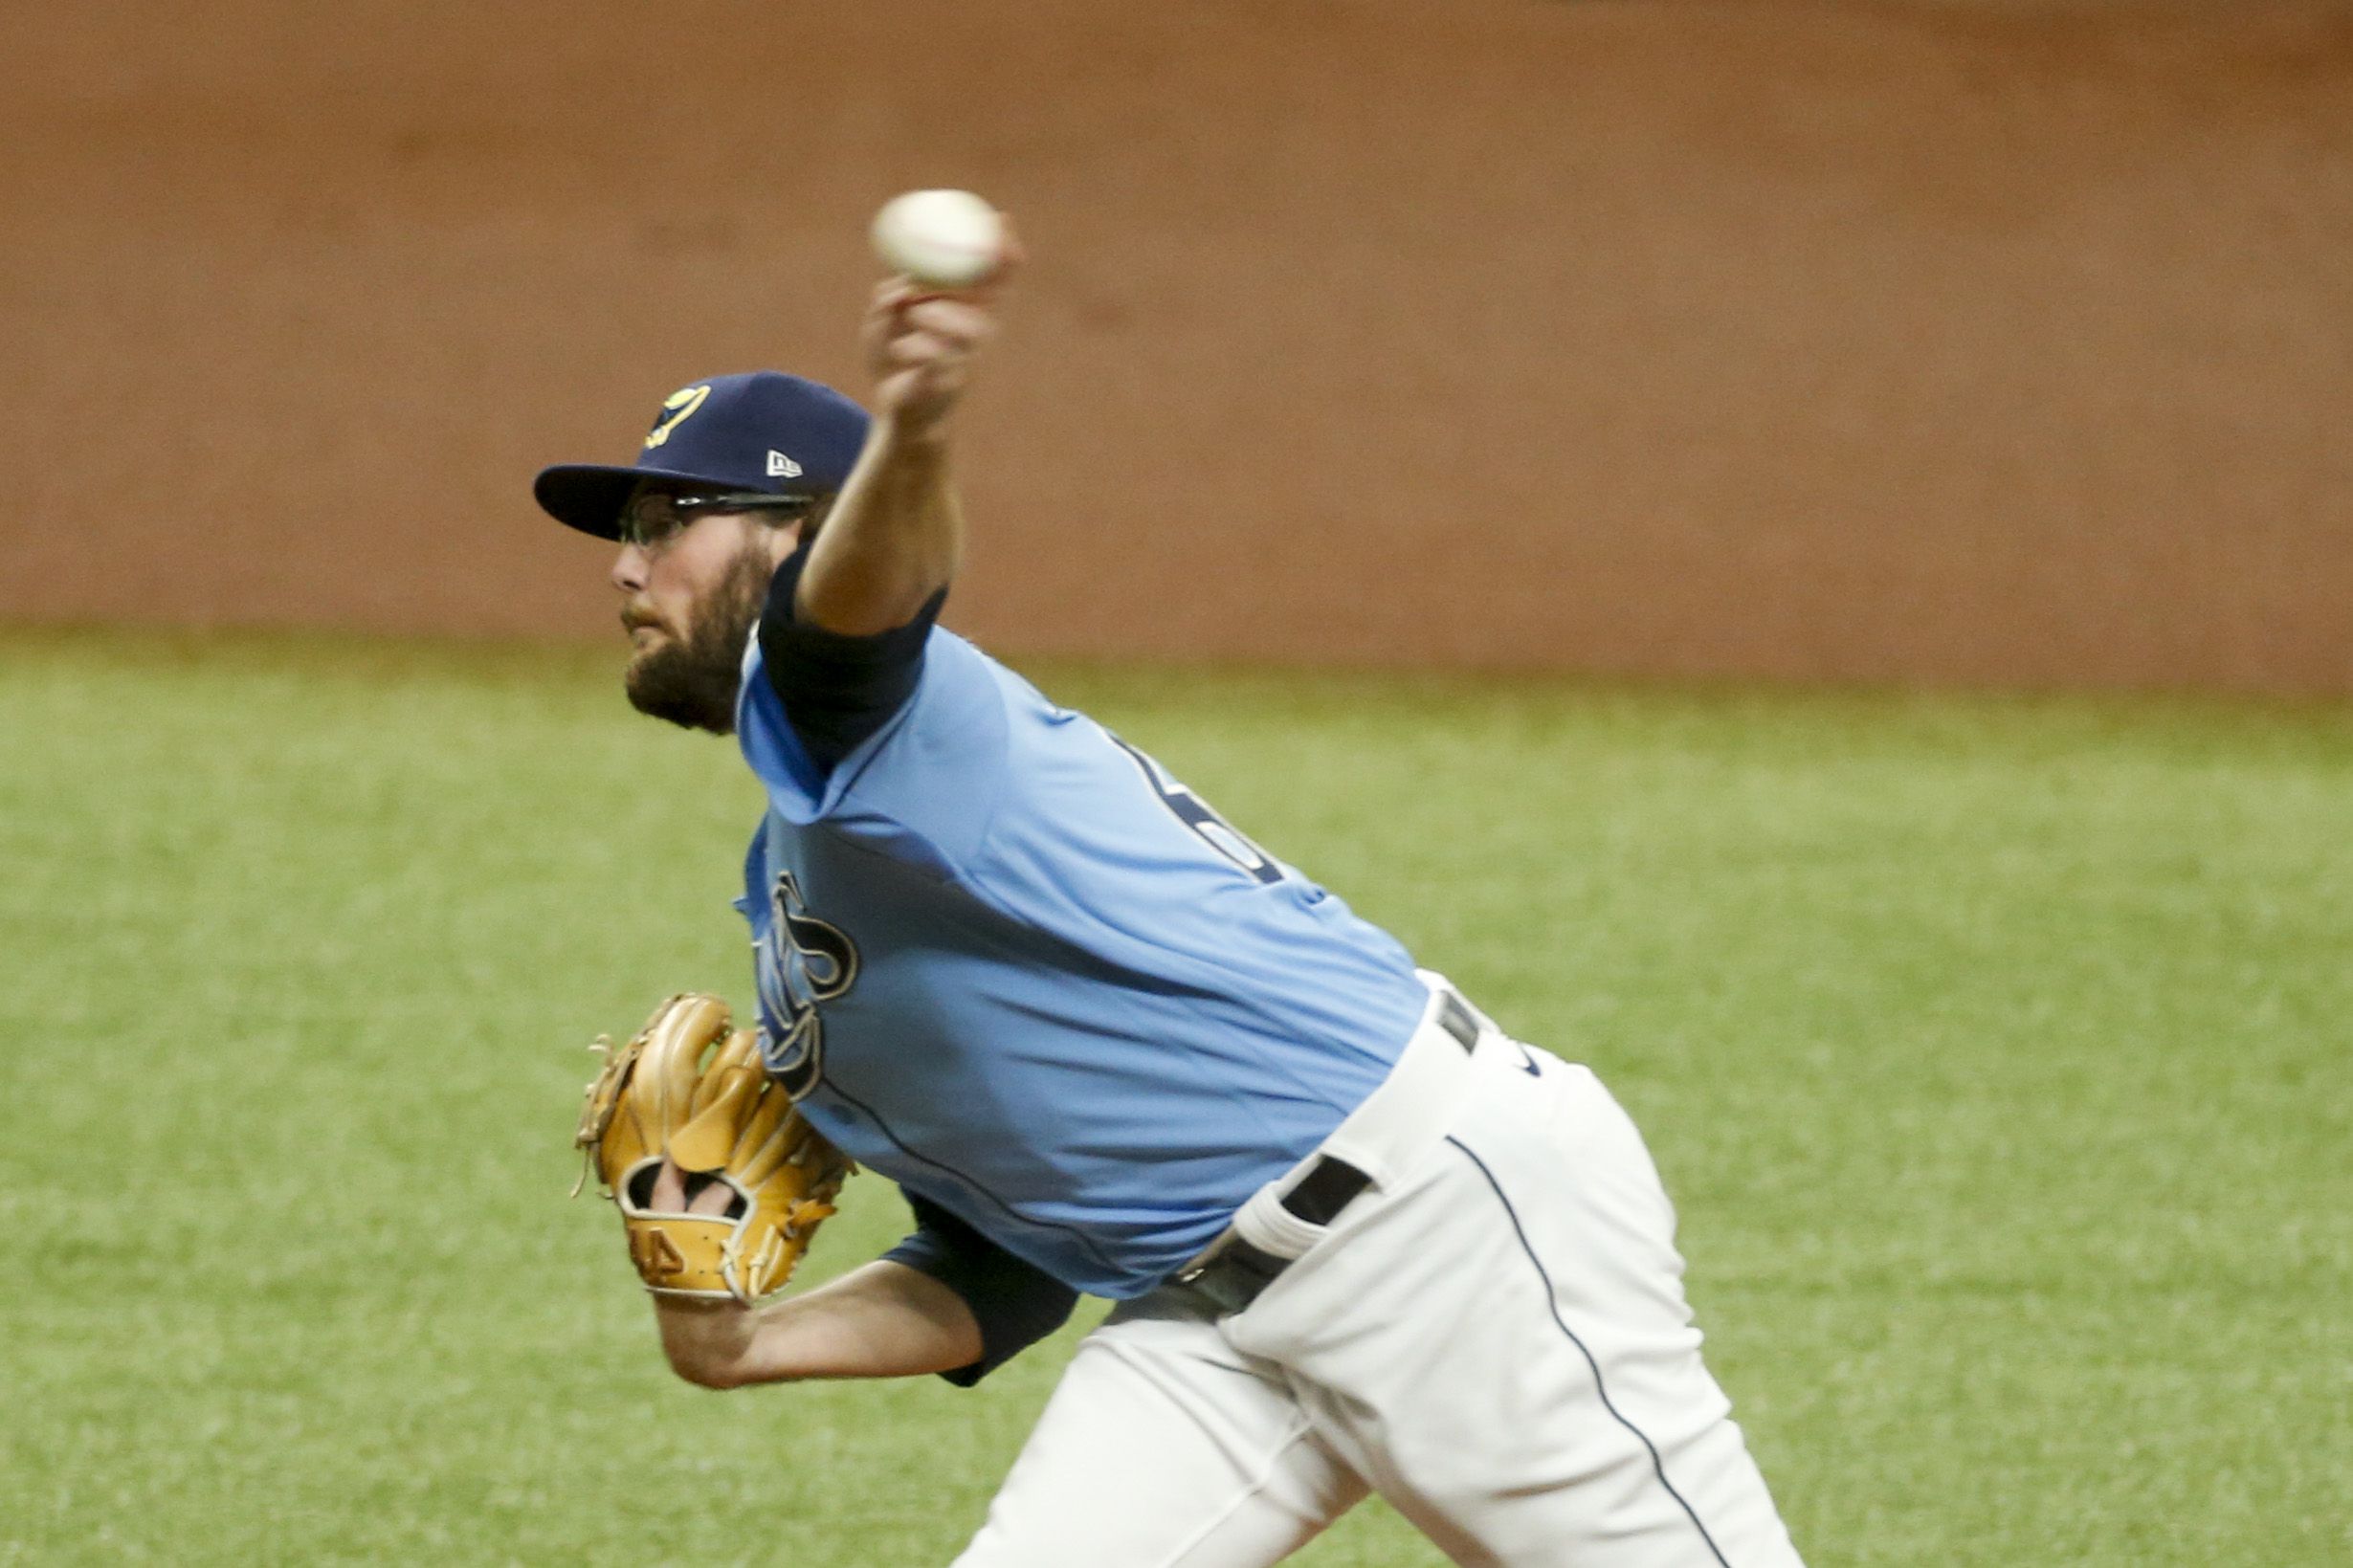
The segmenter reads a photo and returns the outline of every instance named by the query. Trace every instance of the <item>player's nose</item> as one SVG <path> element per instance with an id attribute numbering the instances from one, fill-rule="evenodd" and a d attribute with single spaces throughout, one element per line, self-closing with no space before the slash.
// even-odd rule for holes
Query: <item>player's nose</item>
<path id="1" fill-rule="evenodd" d="M 647 580 L 648 555 L 639 544 L 631 543 L 623 546 L 615 559 L 610 574 L 610 580 L 616 589 L 625 595 L 633 595 L 643 590 Z"/>

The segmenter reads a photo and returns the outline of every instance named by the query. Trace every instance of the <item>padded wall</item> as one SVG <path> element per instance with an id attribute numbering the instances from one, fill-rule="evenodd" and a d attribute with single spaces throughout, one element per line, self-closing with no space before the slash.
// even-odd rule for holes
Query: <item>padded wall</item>
<path id="1" fill-rule="evenodd" d="M 11 503 L 0 515 L 0 616 L 601 635 L 612 629 L 603 550 L 539 519 L 526 485 L 544 460 L 629 457 L 660 395 L 697 374 L 769 363 L 855 383 L 852 331 L 872 271 L 862 229 L 878 199 L 908 185 L 970 185 L 1017 213 L 1035 255 L 970 417 L 965 462 L 976 543 L 949 619 L 1004 651 L 1447 664 L 1775 678 L 2353 692 L 2353 8 L 2334 3 L 2107 7 L 1257 0 L 639 4 L 639 0 L 222 0 L 19 9 L 0 68 L 0 386 L 14 409 Z"/>

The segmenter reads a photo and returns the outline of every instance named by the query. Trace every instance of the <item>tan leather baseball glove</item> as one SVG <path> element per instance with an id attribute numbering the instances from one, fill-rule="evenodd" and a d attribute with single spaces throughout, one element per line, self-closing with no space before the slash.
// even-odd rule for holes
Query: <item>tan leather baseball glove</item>
<path id="1" fill-rule="evenodd" d="M 669 998 L 627 1045 L 616 1050 L 602 1037 L 594 1046 L 607 1059 L 588 1090 L 575 1141 L 622 1212 L 631 1257 L 649 1291 L 667 1295 L 754 1301 L 786 1284 L 854 1165 L 809 1124 L 763 1069 L 754 1030 L 734 1030 L 725 1002 L 691 992 Z M 671 1211 L 652 1207 L 665 1157 L 686 1174 L 686 1204 Z M 721 1209 L 707 1196 L 714 1183 L 731 1190 Z"/>

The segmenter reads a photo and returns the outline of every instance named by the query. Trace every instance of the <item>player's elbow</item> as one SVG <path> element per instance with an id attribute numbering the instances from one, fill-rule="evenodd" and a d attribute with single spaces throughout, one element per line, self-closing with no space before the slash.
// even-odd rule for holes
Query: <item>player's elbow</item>
<path id="1" fill-rule="evenodd" d="M 721 1391 L 738 1388 L 757 1380 L 750 1371 L 753 1341 L 744 1314 L 732 1303 L 678 1305 L 656 1300 L 661 1347 L 671 1369 L 679 1379 L 699 1387 Z"/>
<path id="2" fill-rule="evenodd" d="M 805 1371 L 781 1366 L 763 1359 L 755 1343 L 720 1345 L 665 1337 L 664 1348 L 671 1368 L 680 1380 L 712 1391 L 727 1391 L 761 1384 L 795 1381 L 808 1375 Z"/>
<path id="3" fill-rule="evenodd" d="M 665 1349 L 671 1369 L 681 1380 L 701 1388 L 717 1391 L 726 1391 L 739 1388 L 753 1380 L 740 1359 L 695 1347 L 665 1343 Z"/>

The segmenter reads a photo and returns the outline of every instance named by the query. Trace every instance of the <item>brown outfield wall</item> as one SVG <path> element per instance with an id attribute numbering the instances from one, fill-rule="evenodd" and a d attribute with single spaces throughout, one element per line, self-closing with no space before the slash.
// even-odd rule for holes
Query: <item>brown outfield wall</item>
<path id="1" fill-rule="evenodd" d="M 15 9 L 0 75 L 0 386 L 13 409 L 0 616 L 606 634 L 603 551 L 539 519 L 525 487 L 543 460 L 629 456 L 659 396 L 695 375 L 767 362 L 849 378 L 871 208 L 908 185 L 971 185 L 1017 212 L 1036 254 L 970 424 L 966 471 L 977 541 L 952 619 L 1003 650 L 1962 683 L 2353 692 L 2353 5 L 1527 4 L 1507 0 L 1216 0 L 1118 8 L 1080 0 L 868 0 L 863 4 L 223 0 Z"/>

